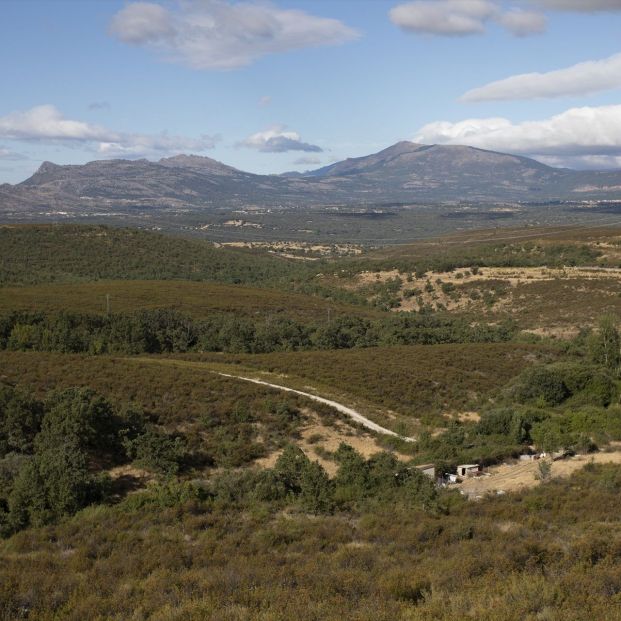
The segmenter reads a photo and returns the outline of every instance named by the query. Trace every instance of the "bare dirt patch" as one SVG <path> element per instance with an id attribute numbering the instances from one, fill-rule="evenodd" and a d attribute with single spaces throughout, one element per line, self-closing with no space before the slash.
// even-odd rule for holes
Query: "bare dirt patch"
<path id="1" fill-rule="evenodd" d="M 143 488 L 155 480 L 156 477 L 151 473 L 143 469 L 134 466 L 130 464 L 114 467 L 107 472 L 112 481 L 112 494 L 121 497 L 127 494 L 135 492 Z"/>
<path id="2" fill-rule="evenodd" d="M 581 325 L 591 325 L 600 315 L 621 310 L 621 268 L 603 267 L 572 267 L 558 268 L 536 267 L 512 268 L 476 268 L 463 267 L 450 272 L 429 272 L 417 279 L 416 274 L 396 271 L 362 272 L 346 283 L 345 288 L 363 293 L 372 301 L 381 293 L 381 287 L 388 288 L 393 282 L 394 311 L 416 311 L 426 308 L 468 313 L 493 319 L 505 315 L 513 316 L 524 328 L 541 331 L 541 335 L 561 338 L 574 335 Z"/>
<path id="3" fill-rule="evenodd" d="M 288 258 L 307 260 L 315 260 L 322 257 L 337 256 L 353 256 L 361 254 L 362 250 L 361 246 L 354 244 L 343 243 L 339 244 L 321 244 L 292 241 L 235 241 L 215 244 L 218 246 L 224 246 L 264 250 Z"/>
<path id="4" fill-rule="evenodd" d="M 366 458 L 385 449 L 380 445 L 372 435 L 355 430 L 339 422 L 337 426 L 327 426 L 322 423 L 318 415 L 310 409 L 305 409 L 301 412 L 307 417 L 309 422 L 301 429 L 300 439 L 295 442 L 312 461 L 318 461 L 330 476 L 334 476 L 338 468 L 337 464 L 332 460 L 326 458 L 326 453 L 332 453 L 336 451 L 341 443 L 349 444 Z M 256 465 L 263 468 L 273 467 L 282 451 L 276 451 L 268 456 L 255 461 Z M 397 457 L 404 460 L 410 460 L 410 457 L 396 453 Z"/>
<path id="5" fill-rule="evenodd" d="M 475 423 L 480 421 L 481 417 L 479 413 L 475 411 L 464 411 L 462 412 L 452 413 L 448 413 L 447 416 L 451 418 L 455 418 L 461 422 L 473 422 Z"/>
<path id="6" fill-rule="evenodd" d="M 506 464 L 488 468 L 482 476 L 465 479 L 459 486 L 460 490 L 470 498 L 479 498 L 489 494 L 518 491 L 518 490 L 537 486 L 541 483 L 536 477 L 539 467 L 539 461 L 519 462 L 512 464 Z M 602 464 L 610 463 L 621 464 L 621 452 L 601 452 L 593 454 L 579 455 L 565 459 L 552 462 L 551 477 L 565 477 L 569 476 L 589 463 Z"/>

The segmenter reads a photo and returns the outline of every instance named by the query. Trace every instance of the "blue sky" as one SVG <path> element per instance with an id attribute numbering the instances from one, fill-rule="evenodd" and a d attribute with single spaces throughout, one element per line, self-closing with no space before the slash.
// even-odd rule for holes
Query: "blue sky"
<path id="1" fill-rule="evenodd" d="M 4 0 L 0 5 L 0 69 L 3 87 L 0 102 L 0 182 L 18 182 L 32 174 L 44 159 L 65 164 L 112 157 L 164 157 L 182 152 L 196 152 L 252 172 L 271 173 L 312 168 L 349 157 L 368 154 L 402 140 L 464 144 L 533 156 L 552 164 L 586 168 L 621 167 L 621 0 L 518 0 L 509 3 L 493 0 L 427 0 L 408 2 L 381 0 L 280 0 L 270 3 L 243 3 L 230 0 L 200 0 L 133 2 L 106 0 Z M 556 72 L 542 77 L 514 78 L 519 74 Z"/>

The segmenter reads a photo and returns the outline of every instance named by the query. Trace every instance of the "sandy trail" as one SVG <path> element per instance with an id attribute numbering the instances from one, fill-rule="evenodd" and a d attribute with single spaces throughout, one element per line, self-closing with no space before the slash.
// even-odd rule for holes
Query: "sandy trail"
<path id="1" fill-rule="evenodd" d="M 253 383 L 266 386 L 283 391 L 293 393 L 308 398 L 312 400 L 329 406 L 344 414 L 356 422 L 368 429 L 375 432 L 399 438 L 407 442 L 415 442 L 416 438 L 404 436 L 381 426 L 367 418 L 355 410 L 335 401 L 309 393 L 257 379 L 213 371 L 221 376 Z"/>

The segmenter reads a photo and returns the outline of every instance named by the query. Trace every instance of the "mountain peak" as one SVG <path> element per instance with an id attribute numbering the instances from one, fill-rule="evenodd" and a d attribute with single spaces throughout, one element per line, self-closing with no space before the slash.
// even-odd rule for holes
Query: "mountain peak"
<path id="1" fill-rule="evenodd" d="M 183 168 L 206 172 L 224 174 L 230 174 L 234 172 L 239 172 L 234 168 L 224 164 L 214 159 L 208 157 L 191 154 L 180 154 L 175 156 L 160 159 L 158 164 L 172 168 Z"/>
<path id="2" fill-rule="evenodd" d="M 421 143 L 417 143 L 410 141 L 399 141 L 393 145 L 379 152 L 382 153 L 395 153 L 408 152 L 415 151 L 427 146 Z"/>
<path id="3" fill-rule="evenodd" d="M 44 161 L 37 170 L 35 174 L 46 174 L 57 171 L 61 166 L 52 162 L 48 161 Z"/>

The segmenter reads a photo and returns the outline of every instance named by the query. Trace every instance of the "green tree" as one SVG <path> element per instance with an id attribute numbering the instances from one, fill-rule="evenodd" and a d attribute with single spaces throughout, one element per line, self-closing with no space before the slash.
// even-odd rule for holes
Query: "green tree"
<path id="1" fill-rule="evenodd" d="M 310 466 L 310 461 L 301 449 L 294 445 L 290 444 L 285 447 L 273 468 L 280 478 L 288 493 L 298 496 L 301 490 L 301 482 L 303 473 Z"/>
<path id="2" fill-rule="evenodd" d="M 539 423 L 535 424 L 531 434 L 534 442 L 538 449 L 547 453 L 552 453 L 566 446 L 569 442 L 566 435 L 561 429 L 557 420 L 547 419 Z"/>
<path id="3" fill-rule="evenodd" d="M 366 461 L 359 452 L 349 445 L 341 443 L 335 454 L 335 458 L 339 466 L 336 476 L 334 480 L 336 487 L 336 496 L 339 501 L 350 501 L 363 498 L 368 493 L 369 483 L 369 469 Z"/>
<path id="4" fill-rule="evenodd" d="M 544 483 L 550 480 L 552 471 L 552 462 L 546 459 L 543 459 L 538 462 L 538 468 L 534 478 Z"/>
<path id="5" fill-rule="evenodd" d="M 47 412 L 43 418 L 41 429 L 41 433 L 37 436 L 35 444 L 38 452 L 60 444 L 67 438 L 74 438 L 81 450 L 94 454 L 111 453 L 118 453 L 119 445 L 119 420 L 109 402 L 91 389 L 83 388 L 72 388 L 53 393 L 46 403 Z"/>
<path id="6" fill-rule="evenodd" d="M 334 490 L 333 485 L 324 469 L 318 462 L 310 462 L 303 467 L 300 479 L 300 494 L 299 498 L 301 506 L 305 511 L 316 514 L 329 513 L 334 509 Z"/>
<path id="7" fill-rule="evenodd" d="M 43 409 L 42 404 L 19 390 L 7 385 L 0 385 L 0 458 L 4 457 L 8 452 L 32 453 L 34 439 L 40 428 L 43 415 Z"/>
<path id="8" fill-rule="evenodd" d="M 38 526 L 53 522 L 66 515 L 71 515 L 100 496 L 101 484 L 89 473 L 87 455 L 81 449 L 75 438 L 68 437 L 58 445 L 47 448 L 31 458 L 19 473 L 9 498 L 10 522 L 15 530 L 31 525 Z"/>
<path id="9" fill-rule="evenodd" d="M 384 451 L 372 456 L 367 462 L 369 473 L 369 485 L 371 492 L 374 496 L 385 496 L 391 494 L 400 485 L 402 476 L 403 466 L 392 453 Z"/>
<path id="10" fill-rule="evenodd" d="M 590 353 L 592 358 L 595 363 L 600 364 L 617 373 L 618 373 L 621 367 L 621 338 L 617 328 L 615 318 L 611 316 L 605 316 L 600 319 L 598 332 L 592 337 L 589 345 Z"/>
<path id="11" fill-rule="evenodd" d="M 520 375 L 517 383 L 514 388 L 514 396 L 517 401 L 521 403 L 525 403 L 533 401 L 548 406 L 552 406 L 559 405 L 570 396 L 570 392 L 564 380 L 562 372 L 558 369 L 552 366 L 536 366 L 528 369 Z"/>

